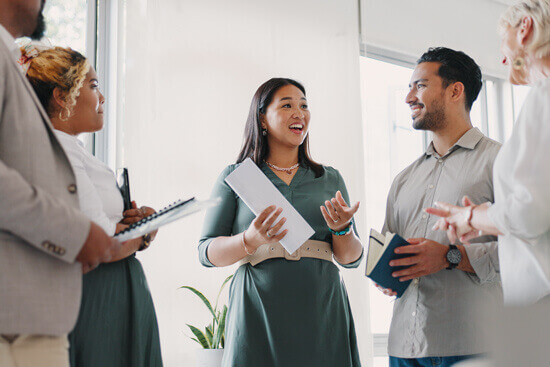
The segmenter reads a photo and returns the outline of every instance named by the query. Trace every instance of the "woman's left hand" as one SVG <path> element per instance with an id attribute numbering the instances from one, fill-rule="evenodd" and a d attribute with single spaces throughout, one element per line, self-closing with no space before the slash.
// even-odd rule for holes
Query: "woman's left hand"
<path id="1" fill-rule="evenodd" d="M 329 228 L 335 231 L 340 231 L 345 229 L 349 224 L 354 215 L 358 210 L 360 203 L 358 202 L 351 207 L 348 206 L 343 197 L 340 191 L 337 191 L 335 197 L 330 200 L 325 201 L 325 206 L 320 207 L 323 216 Z"/>
<path id="2" fill-rule="evenodd" d="M 479 231 L 475 230 L 469 223 L 472 213 L 471 213 L 475 206 L 468 197 L 465 196 L 462 203 L 463 207 L 441 202 L 435 202 L 435 208 L 427 208 L 425 211 L 430 214 L 441 217 L 431 229 L 446 231 L 450 242 L 455 243 L 459 238 L 461 242 L 465 243 L 474 238 L 479 236 Z"/>
<path id="3" fill-rule="evenodd" d="M 137 222 L 155 213 L 156 212 L 153 208 L 145 206 L 138 208 L 136 202 L 132 200 L 132 209 L 127 210 L 123 212 L 123 218 L 120 223 L 129 225 Z M 153 240 L 157 234 L 158 230 L 156 230 L 150 233 L 151 237 L 151 240 Z"/>
<path id="4" fill-rule="evenodd" d="M 155 210 L 149 207 L 144 206 L 137 208 L 136 202 L 132 200 L 132 209 L 127 210 L 122 213 L 124 217 L 121 221 L 121 223 L 126 224 L 132 224 L 137 222 L 155 213 Z"/>

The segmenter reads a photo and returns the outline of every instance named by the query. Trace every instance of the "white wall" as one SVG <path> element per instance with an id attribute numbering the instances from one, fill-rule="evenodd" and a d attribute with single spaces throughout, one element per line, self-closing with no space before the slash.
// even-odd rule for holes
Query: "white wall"
<path id="1" fill-rule="evenodd" d="M 354 0 L 297 1 L 289 0 L 270 1 L 224 0 L 134 0 L 124 3 L 122 26 L 124 74 L 119 102 L 122 119 L 118 122 L 118 163 L 130 168 L 132 193 L 139 203 L 159 207 L 178 197 L 208 197 L 214 181 L 223 168 L 234 161 L 240 148 L 244 125 L 252 95 L 260 84 L 274 76 L 292 77 L 305 84 L 312 113 L 311 130 L 312 155 L 318 161 L 338 168 L 346 180 L 352 199 L 364 201 L 364 175 L 359 76 L 358 3 Z M 185 337 L 187 323 L 202 325 L 208 321 L 208 314 L 199 300 L 177 288 L 183 284 L 195 286 L 213 298 L 220 283 L 233 269 L 205 269 L 198 263 L 196 248 L 202 225 L 202 214 L 162 229 L 152 247 L 138 256 L 144 265 L 158 314 L 165 366 L 191 366 L 196 345 Z M 372 348 L 369 331 L 367 282 L 361 269 L 343 271 L 354 314 L 364 364 L 369 365 Z M 358 217 L 359 232 L 366 238 L 368 232 L 362 211 Z"/>
<path id="2" fill-rule="evenodd" d="M 501 65 L 500 40 L 497 30 L 497 25 L 500 14 L 508 7 L 500 2 L 489 0 L 418 0 L 414 1 L 406 0 L 360 0 L 361 6 L 361 41 L 368 46 L 374 46 L 411 56 L 414 61 L 431 46 L 444 46 L 463 51 L 473 58 L 480 66 L 484 74 L 506 78 L 506 69 Z"/>

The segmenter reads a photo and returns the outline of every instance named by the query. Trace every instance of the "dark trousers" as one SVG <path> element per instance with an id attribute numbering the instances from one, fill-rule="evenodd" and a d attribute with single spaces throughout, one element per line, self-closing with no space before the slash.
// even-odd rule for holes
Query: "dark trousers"
<path id="1" fill-rule="evenodd" d="M 392 367 L 449 367 L 458 362 L 471 358 L 480 357 L 479 355 L 465 355 L 461 356 L 437 357 L 429 357 L 423 358 L 409 359 L 405 358 L 389 357 L 389 366 Z"/>

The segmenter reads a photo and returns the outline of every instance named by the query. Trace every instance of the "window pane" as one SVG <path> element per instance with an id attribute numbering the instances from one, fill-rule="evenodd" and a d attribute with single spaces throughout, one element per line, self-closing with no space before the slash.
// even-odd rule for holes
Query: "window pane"
<path id="1" fill-rule="evenodd" d="M 530 87 L 528 86 L 513 85 L 512 89 L 513 91 L 514 116 L 514 119 L 517 119 L 518 116 L 522 106 L 530 90 Z"/>
<path id="2" fill-rule="evenodd" d="M 380 231 L 384 222 L 387 194 L 394 177 L 415 159 L 423 153 L 424 132 L 416 131 L 412 128 L 411 112 L 405 101 L 412 69 L 364 57 L 360 57 L 362 102 L 363 112 L 363 124 L 365 133 L 366 169 L 366 209 L 368 225 Z M 370 283 L 370 306 L 372 333 L 388 334 L 393 308 L 392 298 L 385 296 Z"/>
<path id="3" fill-rule="evenodd" d="M 86 55 L 86 39 L 87 17 L 87 0 L 48 0 L 44 10 L 44 14 L 47 26 L 46 31 L 46 36 L 54 46 L 70 47 Z"/>
<path id="4" fill-rule="evenodd" d="M 474 103 L 473 102 L 472 108 L 470 112 L 470 116 L 471 120 L 473 126 L 478 128 L 481 131 L 485 133 L 483 125 L 483 117 L 482 113 L 481 104 L 482 103 L 481 99 L 484 98 L 484 94 L 480 93 L 478 97 Z"/>

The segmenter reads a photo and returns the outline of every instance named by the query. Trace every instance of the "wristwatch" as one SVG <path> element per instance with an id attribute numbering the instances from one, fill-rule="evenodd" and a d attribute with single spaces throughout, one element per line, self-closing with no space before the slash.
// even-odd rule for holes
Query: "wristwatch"
<path id="1" fill-rule="evenodd" d="M 451 270 L 457 267 L 460 263 L 462 259 L 462 255 L 460 251 L 457 247 L 457 246 L 451 244 L 450 246 L 449 244 L 449 249 L 446 255 L 446 258 L 449 263 L 449 267 L 445 269 Z"/>

